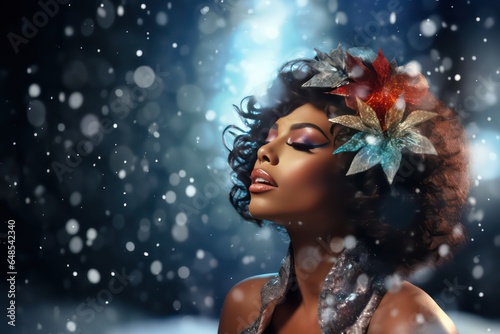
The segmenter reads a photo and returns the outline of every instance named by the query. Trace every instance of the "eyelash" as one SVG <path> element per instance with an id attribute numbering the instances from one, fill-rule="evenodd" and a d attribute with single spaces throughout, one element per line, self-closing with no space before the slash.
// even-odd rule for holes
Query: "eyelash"
<path id="1" fill-rule="evenodd" d="M 294 142 L 288 142 L 287 140 L 286 144 L 297 150 L 306 152 L 310 152 L 311 149 L 322 147 L 327 145 L 329 143 L 317 144 L 310 144 Z"/>

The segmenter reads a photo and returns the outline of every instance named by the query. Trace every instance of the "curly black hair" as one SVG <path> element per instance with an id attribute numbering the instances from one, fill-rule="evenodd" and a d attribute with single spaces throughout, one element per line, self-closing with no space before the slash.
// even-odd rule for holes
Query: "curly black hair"
<path id="1" fill-rule="evenodd" d="M 356 229 L 355 236 L 365 242 L 390 268 L 406 275 L 421 265 L 434 264 L 451 255 L 458 245 L 466 239 L 460 220 L 464 210 L 469 188 L 468 157 L 465 133 L 457 114 L 428 93 L 417 109 L 436 111 L 437 116 L 419 125 L 420 133 L 430 139 L 438 154 L 434 155 L 415 154 L 405 149 L 399 169 L 391 185 L 378 165 L 364 172 L 348 176 L 352 195 L 348 200 L 347 210 Z M 261 225 L 263 221 L 251 216 L 248 210 L 250 195 L 248 189 L 251 183 L 250 175 L 257 158 L 257 151 L 263 144 L 271 125 L 278 119 L 287 115 L 308 102 L 329 115 L 334 109 L 336 114 L 351 114 L 355 111 L 346 108 L 344 97 L 325 93 L 332 89 L 312 88 L 303 88 L 302 84 L 318 72 L 312 67 L 313 59 L 300 59 L 285 63 L 279 70 L 277 76 L 270 85 L 264 98 L 249 96 L 243 99 L 239 106 L 233 106 L 248 129 L 243 130 L 235 126 L 228 126 L 223 133 L 234 135 L 233 145 L 229 149 L 228 161 L 232 171 L 233 186 L 230 192 L 230 202 L 244 219 Z M 342 127 L 341 133 L 352 135 L 356 131 L 341 125 L 334 125 Z"/>

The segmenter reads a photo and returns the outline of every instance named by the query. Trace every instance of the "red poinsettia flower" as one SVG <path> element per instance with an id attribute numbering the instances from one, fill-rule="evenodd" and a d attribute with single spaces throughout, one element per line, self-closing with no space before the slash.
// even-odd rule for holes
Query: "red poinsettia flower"
<path id="1" fill-rule="evenodd" d="M 346 51 L 346 68 L 349 74 L 350 82 L 333 90 L 329 93 L 346 97 L 346 103 L 349 108 L 356 110 L 358 107 L 356 98 L 358 98 L 367 104 L 375 111 L 383 130 L 386 131 L 385 118 L 385 114 L 394 104 L 400 95 L 403 94 L 407 106 L 410 110 L 418 106 L 422 99 L 428 92 L 428 85 L 424 76 L 420 73 L 416 73 L 407 66 L 403 66 L 397 67 L 394 61 L 390 63 L 380 49 L 377 56 L 373 63 L 365 64 L 360 58 L 352 56 Z"/>

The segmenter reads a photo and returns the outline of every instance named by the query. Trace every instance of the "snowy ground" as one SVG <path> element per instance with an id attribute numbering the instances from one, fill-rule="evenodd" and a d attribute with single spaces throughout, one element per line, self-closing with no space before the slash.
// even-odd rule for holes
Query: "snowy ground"
<path id="1" fill-rule="evenodd" d="M 187 317 L 178 317 L 162 320 L 139 322 L 128 324 L 114 328 L 104 334 L 140 334 L 144 333 L 153 334 L 164 334 L 168 333 L 183 334 L 213 334 L 217 333 L 218 321 L 213 319 L 185 316 Z"/>
<path id="2" fill-rule="evenodd" d="M 213 334 L 217 333 L 218 321 L 212 319 L 192 317 L 178 317 L 160 321 L 154 321 L 138 322 L 117 327 L 105 333 L 108 334 L 139 334 L 147 332 L 149 334 L 163 334 L 167 333 L 186 334 L 190 334 L 194 333 L 201 334 Z M 488 320 L 469 314 L 457 312 L 448 313 L 455 323 L 458 329 L 460 334 L 472 334 L 489 333 L 500 334 L 500 321 L 494 321 Z"/>
<path id="3" fill-rule="evenodd" d="M 489 333 L 493 333 L 497 334 L 500 333 L 500 321 L 487 320 L 477 316 L 466 313 L 456 312 L 447 312 L 454 322 L 458 329 L 460 334 L 472 334 Z"/>
<path id="4" fill-rule="evenodd" d="M 143 333 L 156 334 L 174 333 L 177 334 L 190 334 L 194 333 L 201 334 L 213 334 L 217 333 L 217 329 L 218 321 L 214 319 L 191 317 L 177 317 L 164 320 L 150 321 L 141 321 L 122 325 L 110 330 L 105 334 L 139 334 Z M 450 312 L 449 314 L 455 323 L 458 329 L 460 334 L 470 334 L 491 333 L 500 334 L 500 321 L 493 321 L 484 319 L 470 314 L 458 312 Z"/>
<path id="5" fill-rule="evenodd" d="M 56 309 L 48 307 L 31 307 L 25 310 L 14 331 L 2 331 L 0 326 L 0 333 L 25 334 L 23 333 L 56 334 L 145 334 L 217 334 L 218 319 L 192 315 L 161 318 L 145 318 L 143 314 L 128 308 L 108 306 L 103 312 L 96 312 L 91 321 L 85 321 L 85 318 L 79 318 L 74 316 L 75 305 L 61 305 Z M 452 319 L 456 325 L 460 334 L 500 334 L 500 318 L 495 321 L 466 313 L 449 311 L 447 313 Z"/>

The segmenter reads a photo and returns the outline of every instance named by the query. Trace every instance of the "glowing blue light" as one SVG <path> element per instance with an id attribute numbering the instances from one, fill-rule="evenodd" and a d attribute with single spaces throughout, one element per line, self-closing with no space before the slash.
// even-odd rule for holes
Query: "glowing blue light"
<path id="1" fill-rule="evenodd" d="M 223 76 L 223 89 L 212 101 L 210 107 L 221 115 L 218 119 L 232 120 L 231 116 L 224 116 L 231 104 L 238 104 L 243 97 L 250 95 L 260 96 L 264 94 L 270 82 L 275 76 L 279 67 L 288 60 L 314 56 L 313 47 L 319 47 L 328 51 L 337 43 L 332 41 L 332 36 L 326 37 L 323 33 L 333 22 L 329 17 L 329 12 L 321 7 L 310 4 L 308 0 L 287 1 L 283 0 L 254 0 L 248 2 L 248 6 L 236 6 L 232 9 L 229 21 L 237 23 L 228 43 L 230 50 L 230 56 L 225 65 Z M 224 105 L 220 103 L 232 100 L 229 104 Z"/>
<path id="2" fill-rule="evenodd" d="M 492 131 L 483 130 L 474 137 L 471 141 L 470 147 L 471 155 L 471 172 L 473 177 L 483 180 L 491 180 L 500 177 L 500 134 Z"/>
<path id="3" fill-rule="evenodd" d="M 234 79 L 234 83 L 241 88 L 241 93 L 244 95 L 261 93 L 280 64 L 283 63 L 283 52 L 287 45 L 287 37 L 291 30 L 282 28 L 291 13 L 290 8 L 280 1 L 255 1 L 252 15 L 247 16 L 238 26 L 233 36 L 232 45 L 234 57 L 230 62 L 231 65 L 226 67 L 227 73 L 229 77 Z M 238 75 L 234 72 L 235 68 L 239 70 Z"/>
<path id="4" fill-rule="evenodd" d="M 253 3 L 253 14 L 249 21 L 252 28 L 252 35 L 254 42 L 261 43 L 268 39 L 275 39 L 279 37 L 281 28 L 288 16 L 292 13 L 290 3 L 285 4 L 283 1 L 277 1 L 255 0 Z"/>

